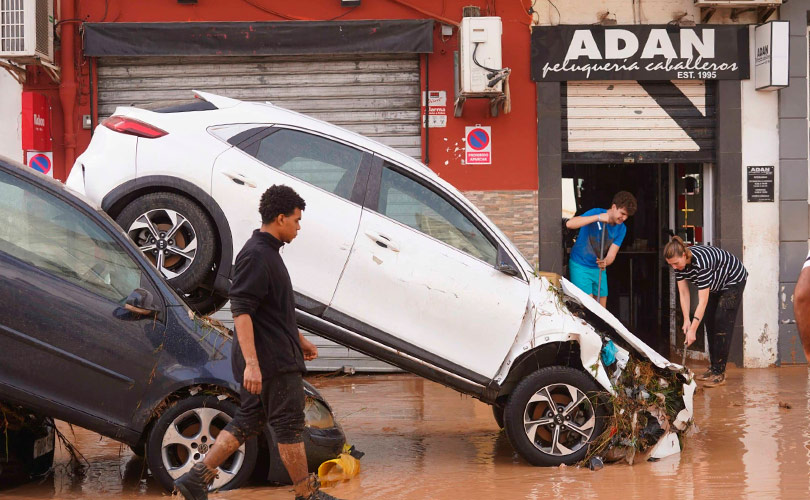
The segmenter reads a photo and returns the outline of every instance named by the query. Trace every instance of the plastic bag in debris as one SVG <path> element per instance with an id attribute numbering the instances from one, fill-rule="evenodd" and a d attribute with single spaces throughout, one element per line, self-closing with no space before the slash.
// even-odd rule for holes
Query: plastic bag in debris
<path id="1" fill-rule="evenodd" d="M 320 465 L 318 469 L 318 475 L 319 479 L 324 486 L 329 486 L 355 477 L 360 472 L 360 463 L 359 458 L 363 456 L 363 453 L 355 450 L 354 446 L 344 445 L 343 452 L 335 459 L 328 460 Z"/>
<path id="2" fill-rule="evenodd" d="M 616 360 L 616 354 L 618 350 L 616 346 L 612 340 L 608 340 L 608 341 L 603 347 L 601 351 L 601 359 L 605 367 L 612 365 Z"/>

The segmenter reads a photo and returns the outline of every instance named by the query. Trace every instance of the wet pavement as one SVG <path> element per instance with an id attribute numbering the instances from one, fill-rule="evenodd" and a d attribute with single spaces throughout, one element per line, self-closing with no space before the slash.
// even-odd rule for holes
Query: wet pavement
<path id="1" fill-rule="evenodd" d="M 694 397 L 699 433 L 687 441 L 684 453 L 660 461 L 629 465 L 609 465 L 597 472 L 578 468 L 537 468 L 529 466 L 513 452 L 504 434 L 498 430 L 488 405 L 412 375 L 360 376 L 310 379 L 331 403 L 351 442 L 366 453 L 358 477 L 325 491 L 344 499 L 540 499 L 653 498 L 657 500 L 721 498 L 810 498 L 810 382 L 806 366 L 763 369 L 729 369 L 727 386 L 699 391 Z M 54 474 L 43 481 L 0 492 L 2 498 L 147 498 L 167 495 L 150 479 L 145 479 L 145 463 L 116 442 L 77 428 L 74 437 L 65 425 L 60 427 L 91 464 L 81 472 L 70 471 L 65 453 L 59 450 Z M 240 490 L 212 495 L 211 499 L 292 499 L 290 488 L 255 485 Z M 781 408 L 779 402 L 788 404 L 791 409 Z"/>

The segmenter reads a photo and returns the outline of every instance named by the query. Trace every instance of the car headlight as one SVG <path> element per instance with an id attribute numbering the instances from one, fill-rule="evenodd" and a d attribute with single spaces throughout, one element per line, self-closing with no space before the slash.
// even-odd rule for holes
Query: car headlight
<path id="1" fill-rule="evenodd" d="M 305 426 L 320 429 L 325 429 L 335 427 L 335 423 L 334 418 L 331 412 L 323 403 L 311 397 L 307 397 L 304 410 L 305 416 Z"/>

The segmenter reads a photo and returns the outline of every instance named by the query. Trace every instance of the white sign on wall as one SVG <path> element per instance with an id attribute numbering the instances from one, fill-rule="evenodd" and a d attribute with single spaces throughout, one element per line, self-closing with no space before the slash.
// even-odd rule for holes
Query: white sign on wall
<path id="1" fill-rule="evenodd" d="M 446 91 L 428 91 L 427 102 L 424 90 L 422 93 L 422 114 L 423 118 L 422 123 L 423 129 L 426 125 L 432 128 L 443 128 L 447 126 L 446 101 Z M 424 119 L 424 108 L 427 105 L 428 112 L 427 123 Z"/>
<path id="2" fill-rule="evenodd" d="M 789 21 L 771 21 L 755 28 L 755 66 L 754 70 L 755 76 L 755 85 L 757 90 L 776 90 L 787 87 L 789 83 Z"/>

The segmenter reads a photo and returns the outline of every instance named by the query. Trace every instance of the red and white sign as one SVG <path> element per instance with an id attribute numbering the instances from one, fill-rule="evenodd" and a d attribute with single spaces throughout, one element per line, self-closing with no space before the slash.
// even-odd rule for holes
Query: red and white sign
<path id="1" fill-rule="evenodd" d="M 446 95 L 446 91 L 429 91 L 427 94 L 427 105 L 428 113 L 427 120 L 425 118 L 426 92 L 422 91 L 422 125 L 424 129 L 427 122 L 430 128 L 443 128 L 447 126 Z"/>
<path id="2" fill-rule="evenodd" d="M 478 164 L 479 165 L 491 164 L 492 157 L 491 152 L 492 141 L 491 140 L 491 127 L 487 126 L 476 126 L 472 127 L 465 127 L 465 140 L 466 144 L 465 151 L 465 164 L 470 165 Z"/>
<path id="3" fill-rule="evenodd" d="M 45 95 L 37 92 L 29 91 L 23 91 L 22 96 L 22 149 L 28 151 L 52 151 L 52 145 L 50 115 L 50 105 L 49 98 Z"/>
<path id="4" fill-rule="evenodd" d="M 53 177 L 53 152 L 26 151 L 26 165 L 39 172 L 50 177 Z"/>

